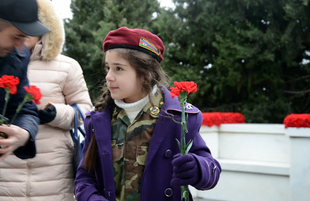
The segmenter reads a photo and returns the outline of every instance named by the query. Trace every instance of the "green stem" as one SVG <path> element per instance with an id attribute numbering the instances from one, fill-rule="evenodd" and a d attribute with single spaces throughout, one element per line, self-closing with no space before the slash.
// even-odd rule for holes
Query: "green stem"
<path id="1" fill-rule="evenodd" d="M 186 186 L 181 186 L 181 201 L 189 201 L 189 194 L 188 185 L 184 185 Z"/>
<path id="2" fill-rule="evenodd" d="M 187 148 L 186 140 L 185 136 L 187 131 L 187 125 L 185 113 L 185 107 L 187 99 L 187 92 L 181 92 L 179 96 L 180 105 L 182 109 L 181 118 L 182 133 L 181 134 L 181 151 L 180 149 L 181 155 L 184 155 L 188 153 L 186 146 Z M 188 185 L 183 185 L 185 186 L 181 186 L 181 201 L 189 201 L 189 194 Z"/>
<path id="3" fill-rule="evenodd" d="M 182 111 L 182 116 L 181 116 L 182 118 L 181 123 L 182 127 L 181 140 L 181 155 L 187 154 L 185 152 L 186 141 L 185 138 L 185 133 L 186 129 L 185 128 L 186 124 L 185 115 L 185 104 L 183 103 L 181 103 Z"/>
<path id="4" fill-rule="evenodd" d="M 1 125 L 5 120 L 4 119 L 8 103 L 10 97 L 9 88 L 5 88 L 6 93 L 5 98 L 5 103 L 4 108 L 2 114 L 1 121 L 0 119 Z"/>
<path id="5" fill-rule="evenodd" d="M 11 121 L 8 125 L 9 127 L 12 123 L 13 125 L 13 121 L 14 122 L 16 118 L 18 113 L 19 113 L 26 101 L 25 102 L 25 98 L 21 104 L 20 103 Z"/>

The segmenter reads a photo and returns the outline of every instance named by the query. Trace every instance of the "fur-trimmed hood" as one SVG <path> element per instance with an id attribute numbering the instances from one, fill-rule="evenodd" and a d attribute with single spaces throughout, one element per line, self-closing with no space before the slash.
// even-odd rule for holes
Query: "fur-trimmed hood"
<path id="1" fill-rule="evenodd" d="M 63 44 L 64 42 L 64 32 L 63 23 L 61 19 L 57 13 L 56 13 L 55 9 L 50 1 L 51 0 L 37 0 L 38 6 L 38 18 L 40 22 L 52 31 L 52 32 L 48 33 L 41 37 L 41 40 L 37 42 L 33 50 L 32 54 L 31 59 L 40 59 L 50 61 L 48 60 L 53 60 L 57 55 L 61 53 Z"/>

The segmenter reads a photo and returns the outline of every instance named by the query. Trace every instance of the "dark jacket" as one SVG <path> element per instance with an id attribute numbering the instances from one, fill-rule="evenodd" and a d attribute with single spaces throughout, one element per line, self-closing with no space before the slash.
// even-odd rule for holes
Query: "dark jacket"
<path id="1" fill-rule="evenodd" d="M 162 108 L 156 125 L 154 130 L 148 152 L 147 160 L 142 179 L 140 201 L 180 201 L 180 187 L 174 187 L 169 185 L 173 174 L 171 162 L 175 154 L 180 153 L 176 138 L 180 141 L 181 133 L 181 125 L 174 122 L 173 119 L 180 122 L 181 120 L 181 109 L 180 104 L 177 98 L 171 98 L 170 92 L 165 88 L 165 102 Z M 92 136 L 92 124 L 95 132 L 99 153 L 99 159 L 96 166 L 94 174 L 90 174 L 82 167 L 83 161 L 80 164 L 75 181 L 75 194 L 78 201 L 95 201 L 104 200 L 115 201 L 115 191 L 113 173 L 111 150 L 111 118 L 112 106 L 101 112 L 91 112 L 87 117 L 84 123 L 86 132 L 85 145 L 83 151 L 83 155 L 85 155 Z M 202 121 L 202 113 L 192 105 L 192 109 L 185 110 L 189 114 L 188 123 L 188 132 L 186 135 L 186 142 L 190 139 L 194 140 L 193 145 L 190 151 L 197 158 L 201 172 L 201 179 L 194 187 L 200 190 L 207 190 L 216 186 L 221 172 L 220 164 L 213 158 L 205 142 L 199 133 L 199 131 Z"/>
<path id="2" fill-rule="evenodd" d="M 27 68 L 30 58 L 30 51 L 25 45 L 22 51 L 16 49 L 5 57 L 0 57 L 0 78 L 4 75 L 12 75 L 20 79 L 20 83 L 17 87 L 17 93 L 13 95 L 10 95 L 10 97 L 5 116 L 11 120 L 15 113 L 18 106 L 23 100 L 27 93 L 24 88 L 24 86 L 29 86 L 29 82 L 27 76 Z M 21 110 L 15 120 L 13 124 L 18 126 L 26 130 L 30 133 L 30 137 L 28 141 L 25 146 L 21 147 L 14 151 L 14 154 L 18 157 L 22 159 L 32 158 L 36 155 L 35 138 L 38 130 L 38 126 L 39 120 L 37 107 L 35 103 L 31 101 L 26 103 Z M 0 88 L 0 113 L 2 114 L 4 107 L 5 99 L 4 101 L 5 94 L 5 90 L 2 88 Z"/>

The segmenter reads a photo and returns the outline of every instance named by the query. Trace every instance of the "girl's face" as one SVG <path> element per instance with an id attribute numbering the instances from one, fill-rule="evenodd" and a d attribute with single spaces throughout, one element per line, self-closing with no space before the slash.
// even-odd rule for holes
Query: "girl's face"
<path id="1" fill-rule="evenodd" d="M 113 99 L 118 100 L 122 100 L 127 103 L 132 103 L 137 101 L 141 99 L 147 95 L 142 92 L 143 85 L 141 80 L 137 78 L 136 70 L 130 65 L 128 61 L 123 58 L 116 50 L 108 50 L 105 55 L 105 61 L 107 73 L 106 77 L 107 85 Z"/>

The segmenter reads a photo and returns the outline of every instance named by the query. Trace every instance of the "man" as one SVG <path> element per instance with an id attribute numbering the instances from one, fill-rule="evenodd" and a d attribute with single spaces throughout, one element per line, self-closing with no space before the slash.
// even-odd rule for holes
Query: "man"
<path id="1" fill-rule="evenodd" d="M 20 83 L 17 87 L 17 93 L 13 95 L 11 93 L 5 116 L 10 119 L 11 119 L 16 111 L 18 104 L 22 102 L 26 92 L 22 87 L 30 85 L 27 76 L 27 68 L 30 58 L 30 50 L 24 45 L 24 41 L 27 36 L 40 36 L 51 31 L 38 21 L 38 6 L 36 0 L 0 0 L 0 78 L 4 75 L 12 75 L 20 79 Z M 0 125 L 0 132 L 6 133 L 8 137 L 7 139 L 0 137 L 0 161 L 12 153 L 21 159 L 32 158 L 36 155 L 35 136 L 38 130 L 38 125 L 39 121 L 37 107 L 32 101 L 26 103 L 11 126 L 4 125 Z M 0 87 L 0 115 L 3 112 L 5 100 L 5 90 Z"/>

